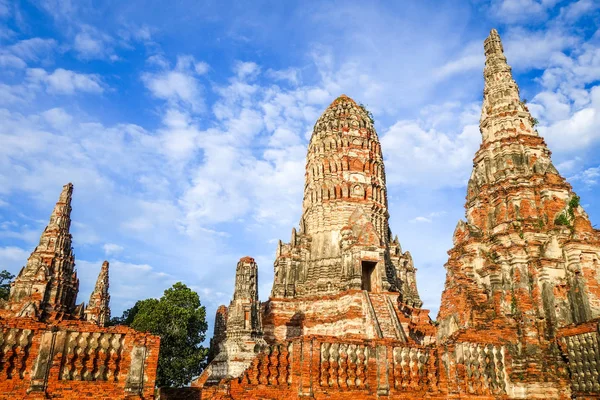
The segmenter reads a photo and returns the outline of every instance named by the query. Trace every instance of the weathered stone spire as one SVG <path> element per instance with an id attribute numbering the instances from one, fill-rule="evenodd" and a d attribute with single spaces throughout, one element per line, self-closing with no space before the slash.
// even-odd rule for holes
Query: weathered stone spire
<path id="1" fill-rule="evenodd" d="M 486 58 L 484 72 L 484 94 L 480 127 L 484 143 L 491 142 L 507 137 L 521 134 L 538 136 L 538 132 L 534 128 L 534 120 L 530 114 L 524 102 L 520 99 L 518 86 L 512 76 L 511 68 L 508 64 L 503 52 L 503 48 L 500 37 L 494 28 L 484 43 L 485 54 Z"/>
<path id="2" fill-rule="evenodd" d="M 27 264 L 21 271 L 11 286 L 11 291 L 8 303 L 11 310 L 20 316 L 44 317 L 53 315 L 59 318 L 74 311 L 79 282 L 76 274 L 74 257 L 71 243 L 72 237 L 69 231 L 71 221 L 70 216 L 73 185 L 70 183 L 64 186 L 57 203 L 50 217 L 49 223 L 43 232 L 38 245 L 29 257 Z"/>
<path id="3" fill-rule="evenodd" d="M 547 146 L 535 129 L 535 120 L 519 97 L 519 91 L 505 58 L 498 33 L 494 29 L 485 41 L 486 64 L 484 72 L 485 84 L 481 121 L 482 145 L 475 155 L 466 200 L 466 222 L 460 220 L 454 234 L 454 247 L 449 253 L 446 282 L 439 314 L 439 337 L 443 339 L 463 333 L 470 335 L 478 331 L 516 343 L 524 350 L 512 354 L 515 365 L 513 380 L 525 373 L 531 381 L 558 381 L 552 372 L 544 369 L 546 364 L 558 362 L 551 342 L 560 328 L 572 323 L 583 322 L 600 316 L 600 281 L 597 274 L 600 256 L 600 235 L 592 227 L 572 188 L 553 166 Z M 533 397 L 535 388 L 523 382 L 523 393 Z M 540 370 L 526 369 L 527 364 L 541 366 Z"/>
<path id="4" fill-rule="evenodd" d="M 248 334 L 253 337 L 262 335 L 261 330 L 260 315 L 259 311 L 260 305 L 258 294 L 258 267 L 254 259 L 250 257 L 242 257 L 237 265 L 236 272 L 235 289 L 232 301 L 229 307 L 227 321 L 227 336 L 230 337 L 238 336 L 238 334 Z"/>
<path id="5" fill-rule="evenodd" d="M 220 305 L 216 311 L 215 318 L 213 336 L 210 340 L 210 344 L 209 351 L 207 358 L 207 362 L 210 363 L 216 356 L 219 352 L 222 344 L 226 338 L 227 322 L 227 318 L 228 308 L 224 305 Z"/>
<path id="6" fill-rule="evenodd" d="M 86 320 L 93 322 L 100 326 L 104 326 L 110 319 L 110 311 L 109 304 L 110 300 L 109 287 L 109 262 L 104 260 L 94 289 L 90 296 L 90 299 L 85 311 L 85 316 Z"/>
<path id="7" fill-rule="evenodd" d="M 324 233 L 326 235 L 333 231 L 339 231 L 346 225 L 353 212 L 360 207 L 374 226 L 380 243 L 389 239 L 387 200 L 384 169 L 380 143 L 370 115 L 367 110 L 345 95 L 341 95 L 328 107 L 316 122 L 308 149 L 302 219 L 300 225 L 302 233 L 312 235 Z M 327 252 L 327 242 L 320 251 Z M 324 218 L 324 214 L 329 214 L 330 218 Z"/>
<path id="8" fill-rule="evenodd" d="M 216 382 L 225 377 L 237 377 L 247 368 L 257 352 L 264 346 L 258 291 L 258 267 L 254 259 L 250 257 L 244 257 L 239 260 L 236 269 L 235 287 L 232 301 L 227 309 L 219 308 L 215 321 L 215 340 L 211 344 L 213 354 L 218 353 L 211 364 L 208 381 Z M 223 331 L 223 322 L 226 326 Z"/>
<path id="9" fill-rule="evenodd" d="M 279 243 L 275 265 L 275 280 L 271 297 L 300 297 L 340 293 L 347 290 L 366 290 L 370 292 L 401 292 L 402 300 L 411 305 L 420 306 L 421 302 L 416 289 L 414 267 L 409 255 L 399 253 L 399 244 L 392 241 L 390 231 L 384 166 L 380 143 L 373 124 L 372 116 L 364 107 L 345 95 L 341 95 L 328 107 L 316 122 L 308 148 L 302 216 L 300 222 L 300 230 L 293 229 L 290 244 Z"/>

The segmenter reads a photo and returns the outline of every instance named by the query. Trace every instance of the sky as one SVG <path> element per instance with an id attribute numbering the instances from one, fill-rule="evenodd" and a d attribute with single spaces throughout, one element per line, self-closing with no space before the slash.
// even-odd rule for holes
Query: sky
<path id="1" fill-rule="evenodd" d="M 36 245 L 64 183 L 74 183 L 71 229 L 80 284 L 79 302 L 87 302 L 103 260 L 110 260 L 111 309 L 116 316 L 140 299 L 155 297 L 179 280 L 198 292 L 212 326 L 216 307 L 231 300 L 237 259 L 252 255 L 259 265 L 259 296 L 265 301 L 270 294 L 277 240 L 288 241 L 300 217 L 307 144 L 316 119 L 335 98 L 344 93 L 372 111 L 385 158 L 391 230 L 414 258 L 420 294 L 433 319 L 437 314 L 454 227 L 464 216 L 466 185 L 481 138 L 478 126 L 483 92 L 483 41 L 493 27 L 498 29 L 517 83 L 553 154 L 553 162 L 578 192 L 594 226 L 600 223 L 600 1 L 519 0 L 469 1 L 279 1 L 115 0 L 0 0 L 0 268 L 17 274 Z"/>

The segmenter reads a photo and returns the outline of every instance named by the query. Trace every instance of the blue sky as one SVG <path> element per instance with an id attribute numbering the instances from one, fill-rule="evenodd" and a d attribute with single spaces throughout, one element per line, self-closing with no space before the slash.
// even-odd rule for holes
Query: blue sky
<path id="1" fill-rule="evenodd" d="M 403 249 L 413 253 L 421 297 L 435 319 L 445 276 L 444 266 L 456 222 L 464 216 L 464 197 L 474 154 L 481 140 L 478 127 L 483 85 L 483 41 L 491 28 L 498 28 L 518 84 L 550 147 L 556 167 L 573 184 L 594 224 L 600 224 L 600 157 L 600 41 L 598 1 L 529 0 L 361 2 L 357 1 L 247 2 L 174 0 L 170 1 L 0 0 L 0 267 L 17 273 L 35 246 L 63 184 L 74 182 L 72 234 L 81 284 L 79 301 L 87 301 L 103 259 L 111 261 L 112 314 L 118 315 L 137 300 L 157 296 L 178 280 L 198 291 L 212 325 L 215 308 L 231 299 L 236 262 L 241 256 L 252 255 L 259 263 L 261 299 L 270 295 L 276 240 L 288 240 L 300 217 L 306 146 L 314 122 L 331 101 L 344 92 L 373 111 L 386 163 L 392 231 L 399 236 Z"/>

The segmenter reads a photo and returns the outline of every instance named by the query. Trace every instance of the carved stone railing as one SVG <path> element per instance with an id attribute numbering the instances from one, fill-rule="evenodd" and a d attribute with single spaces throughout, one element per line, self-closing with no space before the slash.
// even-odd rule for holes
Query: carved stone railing
<path id="1" fill-rule="evenodd" d="M 291 352 L 292 344 L 288 343 L 269 346 L 253 360 L 250 366 L 239 379 L 240 383 L 255 385 L 260 385 L 277 386 L 284 385 L 288 386 L 291 382 Z"/>
<path id="2" fill-rule="evenodd" d="M 356 398 L 375 399 L 385 395 L 391 398 L 423 398 L 440 399 L 467 394 L 482 399 L 509 398 L 510 384 L 504 345 L 459 341 L 443 346 L 422 346 L 386 339 L 365 340 L 346 338 L 342 339 L 320 336 L 305 336 L 279 345 L 271 346 L 258 355 L 241 377 L 232 381 L 225 380 L 218 384 L 202 386 L 201 399 L 227 398 L 238 399 L 257 397 L 262 398 L 326 398 L 334 393 L 340 398 Z"/>
<path id="3" fill-rule="evenodd" d="M 49 397 L 79 396 L 83 398 L 92 390 L 105 397 L 118 398 L 117 393 L 122 393 L 122 398 L 129 396 L 151 398 L 153 394 L 160 338 L 124 327 L 101 328 L 94 324 L 81 321 L 65 321 L 50 325 L 25 318 L 0 319 L 0 398 L 23 398 L 28 395 L 33 396 L 36 392 Z"/>
<path id="4" fill-rule="evenodd" d="M 369 348 L 359 344 L 335 343 L 324 342 L 320 344 L 321 359 L 320 357 L 319 380 L 320 386 L 324 387 L 365 389 L 367 383 Z"/>
<path id="5" fill-rule="evenodd" d="M 598 321 L 575 325 L 562 329 L 559 334 L 559 343 L 564 356 L 568 361 L 568 367 L 571 379 L 571 385 L 574 398 L 586 398 L 591 395 L 600 397 L 600 326 Z"/>
<path id="6" fill-rule="evenodd" d="M 427 388 L 427 391 L 436 391 L 438 381 L 437 368 L 437 353 L 434 349 L 428 348 L 393 347 L 393 380 L 395 389 L 401 391 L 418 391 Z"/>
<path id="7" fill-rule="evenodd" d="M 481 343 L 462 342 L 454 344 L 453 349 L 447 349 L 442 356 L 443 363 L 448 372 L 448 379 L 450 392 L 463 393 L 474 395 L 507 395 L 508 375 L 506 370 L 505 353 L 505 346 Z"/>
<path id="8" fill-rule="evenodd" d="M 29 329 L 7 328 L 3 328 L 0 334 L 0 380 L 23 379 L 25 374 L 26 365 L 30 355 L 33 335 L 33 331 Z"/>

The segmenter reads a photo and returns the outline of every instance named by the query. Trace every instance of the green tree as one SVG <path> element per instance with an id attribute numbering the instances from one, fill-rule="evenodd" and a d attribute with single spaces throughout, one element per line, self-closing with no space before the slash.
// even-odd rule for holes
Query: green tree
<path id="1" fill-rule="evenodd" d="M 10 271 L 4 270 L 0 272 L 0 299 L 7 300 L 9 296 L 10 290 L 10 282 L 16 277 L 9 272 Z"/>
<path id="2" fill-rule="evenodd" d="M 119 325 L 123 325 L 130 326 L 131 325 L 141 306 L 146 302 L 157 301 L 156 299 L 147 299 L 145 300 L 141 300 L 137 301 L 133 307 L 124 311 L 121 317 L 112 317 L 107 324 L 109 326 Z"/>
<path id="3" fill-rule="evenodd" d="M 198 294 L 190 289 L 184 283 L 178 282 L 164 292 L 163 296 L 159 299 L 149 299 L 138 301 L 131 309 L 127 310 L 119 320 L 120 324 L 127 325 L 137 330 L 150 332 L 161 337 L 161 341 L 156 384 L 160 387 L 180 387 L 185 385 L 202 372 L 206 364 L 207 349 L 201 345 L 204 340 L 207 328 L 205 307 L 201 305 Z"/>

